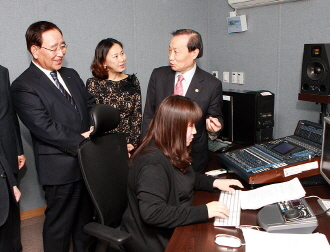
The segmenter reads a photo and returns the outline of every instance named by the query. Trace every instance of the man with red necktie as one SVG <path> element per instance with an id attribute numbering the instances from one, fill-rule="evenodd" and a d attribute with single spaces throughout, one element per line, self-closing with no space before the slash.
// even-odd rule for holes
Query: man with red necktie
<path id="1" fill-rule="evenodd" d="M 168 55 L 170 66 L 161 67 L 153 70 L 149 81 L 146 100 L 143 117 L 142 130 L 144 137 L 148 129 L 149 124 L 158 106 L 166 96 L 177 94 L 188 97 L 199 105 L 203 112 L 203 117 L 196 125 L 197 134 L 195 136 L 192 145 L 192 167 L 197 172 L 201 172 L 206 168 L 208 160 L 208 137 L 216 138 L 223 126 L 222 101 L 222 85 L 221 81 L 205 71 L 199 68 L 196 64 L 197 59 L 203 56 L 203 45 L 201 36 L 198 32 L 188 29 L 181 29 L 172 33 L 172 38 L 170 42 Z"/>

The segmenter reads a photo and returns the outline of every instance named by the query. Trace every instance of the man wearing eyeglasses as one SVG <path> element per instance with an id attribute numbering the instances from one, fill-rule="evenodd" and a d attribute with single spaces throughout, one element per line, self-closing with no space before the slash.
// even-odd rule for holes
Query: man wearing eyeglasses
<path id="1" fill-rule="evenodd" d="M 76 71 L 62 66 L 63 61 L 67 50 L 67 46 L 63 38 L 61 30 L 54 24 L 46 21 L 42 21 L 31 24 L 25 35 L 28 50 L 33 57 L 31 64 L 11 85 L 12 98 L 17 113 L 21 120 L 30 131 L 32 137 L 36 164 L 39 180 L 44 189 L 47 206 L 45 213 L 45 219 L 43 231 L 44 252 L 69 251 L 71 237 L 74 251 L 84 251 L 84 246 L 88 241 L 89 237 L 83 232 L 83 226 L 91 220 L 93 213 L 93 207 L 82 179 L 77 156 L 77 150 L 80 142 L 90 135 L 90 120 L 89 111 L 96 101 L 87 91 L 83 82 Z"/>

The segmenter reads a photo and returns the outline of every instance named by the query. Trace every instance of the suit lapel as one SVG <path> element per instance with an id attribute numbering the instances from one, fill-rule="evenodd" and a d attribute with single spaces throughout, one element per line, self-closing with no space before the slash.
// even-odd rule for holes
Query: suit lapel
<path id="1" fill-rule="evenodd" d="M 187 97 L 195 101 L 198 96 L 201 92 L 203 88 L 203 84 L 204 80 L 201 74 L 200 68 L 198 67 L 197 67 L 194 75 L 188 89 L 186 93 L 186 97 Z"/>
<path id="2" fill-rule="evenodd" d="M 81 110 L 81 101 L 80 90 L 78 90 L 78 85 L 76 85 L 75 80 L 76 79 L 68 74 L 67 75 L 67 71 L 61 71 L 62 69 L 59 70 L 61 76 L 65 83 L 71 95 L 75 102 L 78 109 L 79 110 Z M 74 107 L 70 104 L 72 108 Z"/>
<path id="3" fill-rule="evenodd" d="M 164 97 L 166 97 L 174 94 L 174 89 L 175 75 L 175 71 L 174 71 L 170 68 L 167 69 L 169 70 L 165 72 L 166 77 L 161 81 L 163 81 L 164 93 Z"/>
<path id="4" fill-rule="evenodd" d="M 67 99 L 60 91 L 45 73 L 43 72 L 36 66 L 32 63 L 31 63 L 30 67 L 36 75 L 36 77 L 39 81 L 39 83 L 40 87 L 48 91 L 51 95 L 55 97 L 56 100 L 61 102 L 66 105 L 69 109 L 75 110 L 74 108 Z M 61 75 L 63 79 L 62 72 L 61 74 Z M 67 81 L 65 79 L 66 83 L 67 85 Z M 69 88 L 71 94 L 72 93 L 70 89 Z"/>

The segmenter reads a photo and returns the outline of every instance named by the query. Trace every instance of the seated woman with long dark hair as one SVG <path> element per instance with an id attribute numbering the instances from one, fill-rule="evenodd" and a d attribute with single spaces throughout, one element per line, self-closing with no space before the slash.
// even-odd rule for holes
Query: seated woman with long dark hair
<path id="1" fill-rule="evenodd" d="M 194 172 L 190 164 L 191 160 L 189 153 L 191 149 L 190 144 L 196 131 L 195 124 L 202 116 L 202 111 L 196 103 L 185 97 L 173 95 L 166 98 L 159 106 L 151 123 L 147 134 L 131 158 L 131 164 L 128 181 L 128 206 L 123 216 L 121 229 L 130 233 L 133 237 L 125 246 L 126 251 L 164 251 L 173 232 L 175 227 L 205 221 L 216 216 L 224 218 L 230 214 L 228 209 L 223 203 L 216 201 L 211 202 L 205 205 L 191 206 L 193 200 L 194 190 L 204 190 L 214 192 L 218 190 L 231 191 L 231 186 L 243 187 L 239 180 L 218 179 Z"/>

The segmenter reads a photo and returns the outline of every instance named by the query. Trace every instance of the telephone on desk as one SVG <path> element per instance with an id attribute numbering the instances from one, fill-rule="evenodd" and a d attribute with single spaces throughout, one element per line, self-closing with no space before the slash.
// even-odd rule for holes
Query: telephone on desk
<path id="1" fill-rule="evenodd" d="M 259 212 L 257 217 L 257 221 L 260 227 L 261 227 L 268 232 L 275 233 L 282 233 L 305 234 L 311 233 L 318 227 L 318 222 L 313 212 L 308 205 L 305 199 L 302 198 L 300 199 L 280 202 L 265 206 Z"/>

